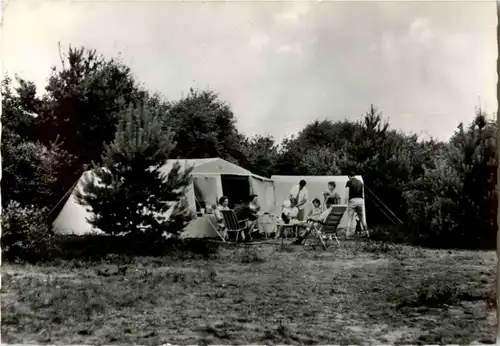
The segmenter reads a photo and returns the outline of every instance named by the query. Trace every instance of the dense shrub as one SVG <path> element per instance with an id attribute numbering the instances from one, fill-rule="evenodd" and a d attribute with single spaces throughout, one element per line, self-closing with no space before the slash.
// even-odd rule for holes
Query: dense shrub
<path id="1" fill-rule="evenodd" d="M 2 255 L 4 259 L 12 261 L 25 261 L 32 262 L 40 260 L 47 256 L 52 244 L 53 238 L 46 221 L 47 209 L 39 209 L 33 206 L 21 206 L 18 202 L 12 201 L 2 211 L 2 235 L 1 239 Z"/>

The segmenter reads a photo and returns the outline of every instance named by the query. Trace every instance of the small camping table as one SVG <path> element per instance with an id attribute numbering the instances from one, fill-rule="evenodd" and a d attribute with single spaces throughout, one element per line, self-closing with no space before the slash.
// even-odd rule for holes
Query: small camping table
<path id="1" fill-rule="evenodd" d="M 308 222 L 304 221 L 291 220 L 290 223 L 284 223 L 279 216 L 278 218 L 277 216 L 277 222 L 275 228 L 274 227 L 276 236 L 280 227 L 284 232 L 285 233 L 281 234 L 282 239 L 284 234 L 284 238 L 287 238 L 287 230 L 290 229 L 306 227 Z"/>

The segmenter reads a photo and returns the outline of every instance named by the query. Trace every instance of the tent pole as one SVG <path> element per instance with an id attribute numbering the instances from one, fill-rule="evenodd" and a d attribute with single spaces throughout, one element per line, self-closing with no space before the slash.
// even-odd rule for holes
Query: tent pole
<path id="1" fill-rule="evenodd" d="M 52 209 L 49 213 L 48 215 L 48 219 L 50 219 L 50 217 L 53 212 L 66 197 L 69 193 L 73 192 L 74 189 L 77 184 L 80 180 L 82 176 L 80 176 L 71 187 L 63 196 L 58 202 Z"/>
<path id="2" fill-rule="evenodd" d="M 394 224 L 396 224 L 395 220 L 392 218 L 386 213 L 384 211 L 377 203 L 375 200 L 372 200 L 372 202 L 384 215 L 385 216 L 387 217 L 389 221 L 390 221 Z"/>
<path id="3" fill-rule="evenodd" d="M 398 220 L 400 224 L 404 224 L 390 209 L 390 208 L 381 201 L 365 184 L 364 186 L 371 195 L 377 199 L 379 203 L 385 207 L 388 212 L 392 214 L 392 216 L 393 216 Z"/>

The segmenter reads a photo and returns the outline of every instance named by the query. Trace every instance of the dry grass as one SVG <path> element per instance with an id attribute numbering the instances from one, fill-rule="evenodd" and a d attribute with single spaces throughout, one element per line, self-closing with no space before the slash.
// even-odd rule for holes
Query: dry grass
<path id="1" fill-rule="evenodd" d="M 496 258 L 494 252 L 450 251 L 427 250 L 394 245 L 355 243 L 342 243 L 341 247 L 332 248 L 325 252 L 296 246 L 264 245 L 222 247 L 213 259 L 136 258 L 122 259 L 120 264 L 66 262 L 51 266 L 3 266 L 2 285 L 2 341 L 8 343 L 115 344 L 157 345 L 162 343 L 185 344 L 369 344 L 377 343 L 436 344 L 465 344 L 473 342 L 489 343 L 494 341 L 495 317 L 492 292 L 495 276 L 494 267 Z"/>

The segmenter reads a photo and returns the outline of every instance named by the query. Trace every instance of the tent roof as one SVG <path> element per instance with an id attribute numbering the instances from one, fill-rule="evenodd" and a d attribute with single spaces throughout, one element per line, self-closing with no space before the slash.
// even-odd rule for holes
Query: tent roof
<path id="1" fill-rule="evenodd" d="M 217 160 L 217 158 L 207 158 L 205 159 L 173 159 L 167 160 L 167 163 L 160 169 L 163 171 L 170 171 L 175 163 L 178 162 L 181 166 L 181 171 L 185 170 L 190 167 L 193 167 L 193 173 L 195 173 L 195 169 L 194 168 L 205 164 Z"/>
<path id="2" fill-rule="evenodd" d="M 300 175 L 294 176 L 274 175 L 270 178 L 273 180 L 288 181 L 297 181 L 297 184 L 299 180 L 303 179 L 307 182 L 313 182 L 313 181 L 317 182 L 321 182 L 336 181 L 334 182 L 343 181 L 347 181 L 349 176 L 345 175 L 323 176 L 298 176 Z M 362 176 L 356 175 L 355 177 L 363 182 L 363 180 Z"/>
<path id="3" fill-rule="evenodd" d="M 252 176 L 262 180 L 270 180 L 270 179 L 256 175 L 249 171 L 235 164 L 220 158 L 206 158 L 202 159 L 174 159 L 168 160 L 166 164 L 159 169 L 166 174 L 172 169 L 174 164 L 177 162 L 181 165 L 181 171 L 191 167 L 193 168 L 192 174 L 209 175 L 209 174 L 220 175 L 229 175 Z"/>

